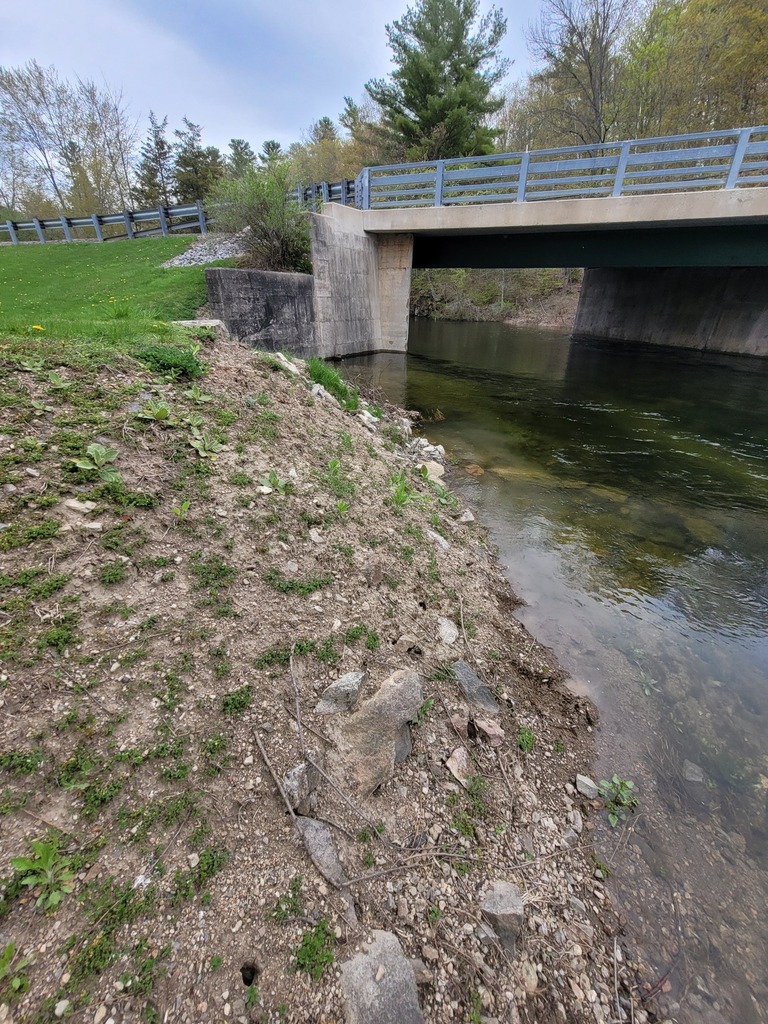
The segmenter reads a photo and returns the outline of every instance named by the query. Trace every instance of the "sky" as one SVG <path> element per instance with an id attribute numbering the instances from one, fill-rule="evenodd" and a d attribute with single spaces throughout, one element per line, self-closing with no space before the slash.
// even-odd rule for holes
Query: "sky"
<path id="1" fill-rule="evenodd" d="M 300 139 L 312 123 L 325 115 L 337 120 L 346 95 L 361 101 L 367 80 L 386 76 L 392 68 L 384 26 L 405 13 L 409 0 L 314 0 L 25 0 L 3 0 L 0 15 L 0 67 L 19 66 L 34 58 L 43 66 L 54 65 L 62 77 L 91 79 L 119 90 L 139 123 L 140 135 L 145 136 L 149 111 L 169 118 L 169 130 L 180 126 L 183 116 L 203 126 L 203 142 L 225 150 L 231 137 L 247 139 L 257 152 L 266 139 L 275 139 L 285 146 Z M 523 31 L 537 16 L 540 0 L 517 0 L 505 3 L 496 3 L 508 19 L 508 30 L 501 50 L 514 62 L 509 78 L 522 77 L 531 67 Z M 481 13 L 490 9 L 490 0 L 480 0 Z"/>

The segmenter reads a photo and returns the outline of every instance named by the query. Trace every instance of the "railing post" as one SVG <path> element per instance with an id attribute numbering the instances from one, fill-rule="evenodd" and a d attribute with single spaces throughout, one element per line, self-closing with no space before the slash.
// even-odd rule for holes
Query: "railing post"
<path id="1" fill-rule="evenodd" d="M 134 233 L 132 219 L 132 215 L 130 211 L 124 209 L 123 216 L 127 238 L 130 240 L 134 239 Z"/>
<path id="2" fill-rule="evenodd" d="M 67 242 L 72 242 L 73 240 L 70 227 L 69 219 L 65 216 L 61 216 L 60 220 L 64 235 Z"/>
<path id="3" fill-rule="evenodd" d="M 732 189 L 736 187 L 738 179 L 751 134 L 752 128 L 745 128 L 740 131 L 739 136 L 725 185 L 725 189 Z"/>
<path id="4" fill-rule="evenodd" d="M 103 234 L 101 229 L 101 225 L 100 218 L 98 214 L 93 214 L 91 218 L 92 223 L 95 231 L 97 240 L 100 242 L 104 242 Z"/>
<path id="5" fill-rule="evenodd" d="M 168 236 L 169 234 L 168 217 L 166 208 L 161 205 L 158 208 L 158 219 L 159 219 L 163 236 Z"/>
<path id="6" fill-rule="evenodd" d="M 16 227 L 15 223 L 11 220 L 7 220 L 6 224 L 11 240 L 14 245 L 18 245 L 19 243 L 18 236 L 16 231 Z"/>
<path id="7" fill-rule="evenodd" d="M 321 184 L 321 194 L 322 202 L 326 203 L 330 202 L 330 198 L 329 185 L 327 181 L 323 181 Z"/>
<path id="8" fill-rule="evenodd" d="M 525 199 L 528 169 L 530 161 L 530 154 L 527 150 L 522 156 L 519 169 L 518 186 L 516 201 L 524 203 Z"/>
<path id="9" fill-rule="evenodd" d="M 370 168 L 365 168 L 362 173 L 363 177 L 362 186 L 362 208 L 366 210 L 371 208 L 371 193 Z"/>
<path id="10" fill-rule="evenodd" d="M 445 163 L 443 160 L 439 160 L 436 165 L 435 182 L 435 191 L 434 206 L 438 207 L 443 205 L 443 193 L 444 181 Z"/>
<path id="11" fill-rule="evenodd" d="M 347 204 L 347 199 L 349 184 L 348 180 L 345 178 L 343 178 L 340 183 L 340 201 L 341 205 L 346 206 Z"/>
<path id="12" fill-rule="evenodd" d="M 622 193 L 626 170 L 630 153 L 630 141 L 625 141 L 621 147 L 612 194 L 612 197 L 620 197 Z"/>
<path id="13" fill-rule="evenodd" d="M 201 201 L 197 200 L 197 207 L 198 219 L 201 235 L 203 236 L 207 235 L 207 229 L 206 216 Z"/>
<path id="14" fill-rule="evenodd" d="M 39 218 L 33 218 L 33 225 L 38 235 L 39 241 L 44 244 L 46 240 L 43 229 Z"/>

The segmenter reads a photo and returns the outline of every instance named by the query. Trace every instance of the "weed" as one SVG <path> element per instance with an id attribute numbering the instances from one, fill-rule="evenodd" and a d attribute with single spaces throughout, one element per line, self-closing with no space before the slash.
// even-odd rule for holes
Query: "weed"
<path id="1" fill-rule="evenodd" d="M 536 741 L 536 737 L 533 731 L 528 726 L 520 726 L 518 730 L 517 739 L 518 748 L 524 753 L 529 753 L 533 750 Z"/>
<path id="2" fill-rule="evenodd" d="M 455 674 L 454 670 L 450 664 L 444 664 L 435 670 L 430 677 L 430 681 L 446 682 L 446 683 L 455 681 Z"/>
<path id="3" fill-rule="evenodd" d="M 479 817 L 484 817 L 486 813 L 485 798 L 489 788 L 488 782 L 479 774 L 469 775 L 466 781 L 466 792 L 471 804 L 472 813 Z"/>
<path id="4" fill-rule="evenodd" d="M 370 868 L 374 867 L 376 862 L 374 854 L 370 851 L 366 851 L 366 852 L 363 856 L 362 861 L 365 867 Z"/>
<path id="5" fill-rule="evenodd" d="M 405 507 L 415 502 L 421 500 L 419 494 L 411 485 L 409 481 L 405 470 L 402 470 L 397 473 L 392 474 L 390 478 L 390 501 L 396 512 L 401 513 Z"/>
<path id="6" fill-rule="evenodd" d="M 268 487 L 282 495 L 290 495 L 295 493 L 295 487 L 292 481 L 288 478 L 281 478 L 274 469 L 270 469 L 260 482 L 264 487 Z"/>
<path id="7" fill-rule="evenodd" d="M 280 923 L 285 923 L 295 917 L 301 916 L 304 912 L 303 879 L 303 875 L 295 875 L 289 884 L 289 892 L 278 897 L 274 908 L 268 915 Z"/>
<path id="8" fill-rule="evenodd" d="M 318 660 L 324 663 L 332 666 L 338 664 L 342 656 L 338 650 L 333 636 L 329 636 L 323 642 L 315 651 L 315 655 Z"/>
<path id="9" fill-rule="evenodd" d="M 125 578 L 126 572 L 124 563 L 118 559 L 104 564 L 101 569 L 100 574 L 100 580 L 102 584 L 106 586 L 121 583 Z"/>
<path id="10" fill-rule="evenodd" d="M 164 426 L 174 426 L 178 424 L 178 419 L 173 416 L 170 406 L 164 399 L 155 399 L 153 398 L 148 400 L 141 410 L 137 415 L 137 418 L 159 423 Z"/>
<path id="11" fill-rule="evenodd" d="M 316 982 L 321 979 L 327 967 L 334 962 L 335 958 L 333 948 L 333 933 L 331 932 L 328 919 L 322 918 L 315 927 L 304 932 L 300 945 L 295 949 L 295 970 L 304 971 Z"/>
<path id="12" fill-rule="evenodd" d="M 609 823 L 615 828 L 619 821 L 624 821 L 627 817 L 627 812 L 633 812 L 638 805 L 638 801 L 634 793 L 634 782 L 622 778 L 615 773 L 610 781 L 602 780 L 599 784 L 600 795 L 608 812 Z"/>
<path id="13" fill-rule="evenodd" d="M 354 454 L 354 445 L 350 434 L 345 431 L 341 431 L 339 435 L 339 451 L 350 454 Z"/>
<path id="14" fill-rule="evenodd" d="M 191 446 L 196 450 L 201 459 L 211 459 L 215 458 L 217 454 L 223 450 L 223 444 L 207 432 L 201 432 L 198 428 L 193 426 L 188 441 Z"/>
<path id="15" fill-rule="evenodd" d="M 366 648 L 373 652 L 379 649 L 381 643 L 379 635 L 374 629 L 368 632 L 366 639 Z"/>
<path id="16" fill-rule="evenodd" d="M 230 475 L 229 479 L 229 483 L 235 486 L 242 487 L 246 487 L 253 483 L 253 479 L 247 473 L 238 471 Z"/>
<path id="17" fill-rule="evenodd" d="M 11 858 L 11 865 L 19 873 L 21 885 L 41 890 L 35 905 L 46 910 L 55 910 L 65 895 L 72 892 L 74 876 L 70 868 L 71 858 L 60 853 L 58 846 L 58 836 L 49 839 L 35 840 L 31 842 L 32 856 Z"/>
<path id="18" fill-rule="evenodd" d="M 333 494 L 338 498 L 342 499 L 351 498 L 355 493 L 355 483 L 342 474 L 341 462 L 337 459 L 331 459 L 328 463 L 326 472 L 322 474 L 318 474 L 319 479 L 326 484 Z"/>
<path id="19" fill-rule="evenodd" d="M 434 698 L 431 697 L 426 699 L 416 713 L 413 723 L 414 725 L 419 726 L 423 724 L 427 716 L 434 706 L 435 702 Z"/>
<path id="20" fill-rule="evenodd" d="M 438 922 L 442 916 L 442 912 L 439 906 L 434 905 L 429 908 L 427 915 L 428 921 L 434 924 Z"/>
<path id="21" fill-rule="evenodd" d="M 564 753 L 566 748 L 564 742 L 560 740 L 556 740 L 554 745 L 554 749 L 556 753 Z"/>
<path id="22" fill-rule="evenodd" d="M 190 389 L 182 392 L 183 395 L 192 401 L 197 404 L 204 404 L 213 401 L 212 396 L 204 393 L 197 384 L 193 384 Z"/>
<path id="23" fill-rule="evenodd" d="M 202 558 L 202 553 L 198 551 L 192 555 L 191 566 L 191 571 L 195 579 L 197 589 L 206 589 L 210 597 L 214 599 L 218 597 L 220 590 L 232 583 L 237 574 L 237 569 L 228 565 L 217 555 L 212 555 L 206 559 Z"/>
<path id="24" fill-rule="evenodd" d="M 336 397 L 345 409 L 355 412 L 359 407 L 359 396 L 356 388 L 350 388 L 347 384 L 335 370 L 319 357 L 311 357 L 307 363 L 307 369 L 310 377 L 315 383 L 319 383 L 328 392 Z"/>
<path id="25" fill-rule="evenodd" d="M 222 699 L 222 713 L 229 715 L 237 715 L 242 713 L 251 706 L 253 699 L 253 692 L 251 686 L 245 685 L 237 690 L 224 695 Z"/>
<path id="26" fill-rule="evenodd" d="M 60 530 L 60 525 L 57 521 L 46 519 L 35 525 L 25 527 L 14 523 L 10 528 L 0 533 L 0 551 L 5 551 L 18 547 L 30 544 L 37 540 L 51 538 L 57 536 Z"/>
<path id="27" fill-rule="evenodd" d="M 23 751 L 19 750 L 11 750 L 4 754 L 0 755 L 0 768 L 18 774 L 33 774 L 43 762 L 43 756 L 42 751 L 38 750 Z"/>
<path id="28" fill-rule="evenodd" d="M 117 470 L 111 465 L 116 459 L 118 455 L 117 449 L 106 447 L 98 443 L 93 443 L 87 446 L 85 457 L 71 459 L 76 467 L 87 472 L 96 472 L 101 480 L 108 482 L 119 482 L 121 478 Z"/>
<path id="29" fill-rule="evenodd" d="M 137 358 L 155 372 L 175 377 L 187 377 L 193 379 L 201 377 L 206 367 L 191 351 L 160 344 L 151 344 L 145 346 L 135 353 Z"/>
<path id="30" fill-rule="evenodd" d="M 19 998 L 29 989 L 29 979 L 23 970 L 31 963 L 28 959 L 18 956 L 15 941 L 9 941 L 4 948 L 0 948 L 0 1000 Z"/>
<path id="31" fill-rule="evenodd" d="M 267 572 L 264 578 L 265 582 L 274 589 L 281 593 L 290 593 L 302 596 L 309 596 L 317 590 L 329 585 L 332 581 L 332 576 L 318 576 L 305 580 L 287 577 L 278 569 L 274 568 Z"/>

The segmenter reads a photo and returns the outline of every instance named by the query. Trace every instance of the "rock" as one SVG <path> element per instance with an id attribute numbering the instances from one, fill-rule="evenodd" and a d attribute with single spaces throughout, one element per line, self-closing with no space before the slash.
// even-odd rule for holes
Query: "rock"
<path id="1" fill-rule="evenodd" d="M 470 475 L 479 477 L 485 474 L 485 470 L 483 468 L 476 464 L 469 463 L 464 466 L 465 471 Z"/>
<path id="2" fill-rule="evenodd" d="M 468 753 L 464 746 L 455 749 L 446 761 L 446 766 L 454 777 L 459 781 L 462 786 L 466 786 L 467 781 L 472 771 L 472 767 Z"/>
<path id="3" fill-rule="evenodd" d="M 521 963 L 520 968 L 524 987 L 527 995 L 532 997 L 536 993 L 538 986 L 538 976 L 535 965 L 527 960 Z"/>
<path id="4" fill-rule="evenodd" d="M 683 776 L 686 781 L 700 784 L 705 782 L 705 774 L 703 769 L 699 766 L 685 759 L 683 763 Z"/>
<path id="5" fill-rule="evenodd" d="M 286 795 L 294 810 L 300 814 L 309 814 L 316 809 L 316 790 L 320 781 L 320 776 L 317 770 L 306 762 L 302 762 L 284 776 L 282 783 Z"/>
<path id="6" fill-rule="evenodd" d="M 476 719 L 475 722 L 476 729 L 480 732 L 491 747 L 497 747 L 501 746 L 505 738 L 505 732 L 498 723 L 492 720 L 484 719 Z"/>
<path id="7" fill-rule="evenodd" d="M 568 820 L 572 826 L 573 830 L 579 835 L 583 832 L 583 819 L 581 814 L 577 809 L 573 809 L 568 814 Z"/>
<path id="8" fill-rule="evenodd" d="M 309 536 L 311 541 L 316 544 L 320 545 L 325 543 L 324 539 L 318 530 L 314 528 L 309 530 Z"/>
<path id="9" fill-rule="evenodd" d="M 13 494 L 17 492 L 18 488 L 14 485 L 9 483 L 3 485 L 3 491 L 10 494 Z"/>
<path id="10" fill-rule="evenodd" d="M 499 712 L 499 705 L 488 688 L 466 662 L 462 660 L 453 663 L 451 667 L 459 686 L 469 703 L 477 705 L 493 715 Z"/>
<path id="11" fill-rule="evenodd" d="M 87 513 L 92 511 L 97 507 L 95 502 L 91 501 L 80 501 L 77 499 L 67 499 L 64 503 L 65 507 L 80 513 Z"/>
<path id="12" fill-rule="evenodd" d="M 54 1014 L 56 1018 L 61 1018 L 71 1008 L 71 1002 L 67 999 L 62 999 L 55 1005 Z"/>
<path id="13" fill-rule="evenodd" d="M 105 1018 L 107 1014 L 107 1008 L 105 1004 L 101 1004 L 94 1015 L 93 1024 L 100 1024 Z"/>
<path id="14" fill-rule="evenodd" d="M 597 799 L 599 796 L 599 789 L 595 782 L 590 778 L 584 775 L 577 774 L 576 779 L 576 787 L 577 791 L 588 799 Z"/>
<path id="15" fill-rule="evenodd" d="M 436 963 L 439 958 L 439 954 L 437 949 L 430 945 L 424 945 L 422 948 L 422 954 L 425 959 Z"/>
<path id="16" fill-rule="evenodd" d="M 358 710 L 346 718 L 332 722 L 329 726 L 330 738 L 336 748 L 329 753 L 329 760 L 344 781 L 345 786 L 350 785 L 362 795 L 369 795 L 391 778 L 395 764 L 404 760 L 411 753 L 411 740 L 409 724 L 415 717 L 423 702 L 421 681 L 418 673 L 410 670 L 399 670 L 386 679 L 375 694 L 361 705 Z"/>
<path id="17" fill-rule="evenodd" d="M 299 367 L 280 352 L 279 351 L 270 354 L 273 359 L 279 363 L 281 367 L 293 376 L 297 376 L 301 373 Z"/>
<path id="18" fill-rule="evenodd" d="M 181 320 L 171 321 L 172 325 L 179 326 L 195 331 L 206 330 L 215 332 L 216 335 L 226 339 L 229 338 L 229 332 L 223 321 L 219 319 L 205 318 L 199 318 L 190 320 Z M 210 261 L 226 258 L 226 256 L 214 255 Z M 172 264 L 167 263 L 162 266 L 168 266 Z M 231 255 L 239 255 L 236 252 Z"/>
<path id="19" fill-rule="evenodd" d="M 350 927 L 357 927 L 357 919 L 354 907 L 354 901 L 347 886 L 348 878 L 338 855 L 329 827 L 309 817 L 297 816 L 294 820 L 297 829 L 302 836 L 307 852 L 319 873 L 338 890 L 345 903 L 345 917 Z"/>
<path id="20" fill-rule="evenodd" d="M 197 867 L 200 862 L 200 858 L 198 853 L 194 852 L 187 856 L 188 863 L 190 868 L 193 869 Z"/>
<path id="21" fill-rule="evenodd" d="M 420 656 L 423 652 L 418 640 L 415 636 L 408 634 L 403 634 L 397 641 L 394 646 L 395 653 L 403 654 L 407 653 Z"/>
<path id="22" fill-rule="evenodd" d="M 475 517 L 471 511 L 467 508 L 461 515 L 458 519 L 458 523 L 467 524 L 475 522 Z"/>
<path id="23" fill-rule="evenodd" d="M 433 981 L 432 976 L 423 961 L 418 958 L 411 958 L 409 962 L 411 966 L 417 986 L 427 985 Z"/>
<path id="24" fill-rule="evenodd" d="M 360 689 L 367 679 L 367 673 L 363 671 L 347 672 L 328 687 L 323 693 L 320 701 L 315 708 L 315 714 L 334 714 L 339 712 L 351 710 L 357 702 Z"/>
<path id="25" fill-rule="evenodd" d="M 578 843 L 578 834 L 571 825 L 562 834 L 561 845 L 565 848 L 574 848 Z"/>
<path id="26" fill-rule="evenodd" d="M 345 1024 L 423 1024 L 424 1019 L 420 1009 L 414 972 L 395 935 L 389 932 L 373 930 L 374 941 L 368 945 L 368 953 L 359 953 L 341 967 L 341 985 Z"/>
<path id="27" fill-rule="evenodd" d="M 30 477 L 37 478 L 41 475 L 39 471 L 28 466 L 25 470 L 25 474 Z"/>
<path id="28" fill-rule="evenodd" d="M 381 421 L 378 418 L 374 416 L 367 410 L 362 409 L 358 414 L 358 419 L 368 428 L 375 431 Z"/>
<path id="29" fill-rule="evenodd" d="M 491 888 L 480 903 L 481 914 L 491 926 L 508 953 L 514 953 L 517 940 L 523 927 L 525 914 L 521 891 L 514 884 L 501 880 L 492 883 Z"/>
<path id="30" fill-rule="evenodd" d="M 428 461 L 423 463 L 417 464 L 416 468 L 421 472 L 426 471 L 426 475 L 428 479 L 436 483 L 440 483 L 445 474 L 445 469 L 440 463 L 433 461 Z"/>
<path id="31" fill-rule="evenodd" d="M 430 529 L 426 529 L 425 532 L 426 536 L 430 538 L 438 547 L 445 551 L 450 550 L 450 544 L 443 536 Z"/>
<path id="32" fill-rule="evenodd" d="M 319 383 L 315 383 L 311 390 L 313 396 L 329 402 L 337 407 L 341 407 L 336 397 L 329 392 Z"/>
<path id="33" fill-rule="evenodd" d="M 459 636 L 459 631 L 456 625 L 450 620 L 445 617 L 441 616 L 437 619 L 438 631 L 438 635 L 440 642 L 446 645 L 451 645 L 456 642 Z"/>

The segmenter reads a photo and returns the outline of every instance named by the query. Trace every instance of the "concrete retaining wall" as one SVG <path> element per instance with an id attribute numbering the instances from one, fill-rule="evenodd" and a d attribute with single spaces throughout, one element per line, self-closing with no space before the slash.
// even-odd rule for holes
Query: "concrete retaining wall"
<path id="1" fill-rule="evenodd" d="M 585 271 L 573 333 L 575 337 L 646 343 L 710 351 L 768 357 L 768 267 L 737 268 L 617 268 L 589 269 Z"/>
<path id="2" fill-rule="evenodd" d="M 219 268 L 207 268 L 208 302 L 212 316 L 223 321 L 235 339 L 269 351 L 283 350 L 304 358 L 315 354 L 315 315 L 313 297 L 313 277 L 305 274 Z"/>

